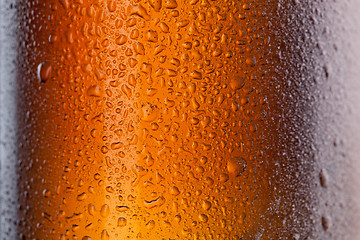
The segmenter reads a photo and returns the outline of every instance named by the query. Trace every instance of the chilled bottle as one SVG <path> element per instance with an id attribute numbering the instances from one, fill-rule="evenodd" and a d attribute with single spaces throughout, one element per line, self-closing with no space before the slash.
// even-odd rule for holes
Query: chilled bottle
<path id="1" fill-rule="evenodd" d="M 293 120 L 296 112 L 310 117 L 304 101 L 309 94 L 302 95 L 293 90 L 300 68 L 290 54 L 304 56 L 294 39 L 307 43 L 306 37 L 293 37 L 291 17 L 276 25 L 277 21 L 291 11 L 290 5 L 297 1 L 279 8 L 280 3 L 272 1 L 152 0 L 146 1 L 51 0 L 47 1 L 18 1 L 19 73 L 19 157 L 19 239 L 77 239 L 81 240 L 140 239 L 302 239 L 318 225 L 327 231 L 332 225 L 327 214 L 318 213 L 311 217 L 316 196 L 309 193 L 312 186 L 321 187 L 313 178 L 303 178 L 308 173 L 318 177 L 308 130 L 300 119 L 296 125 Z M 306 137 L 292 137 L 298 129 Z"/>

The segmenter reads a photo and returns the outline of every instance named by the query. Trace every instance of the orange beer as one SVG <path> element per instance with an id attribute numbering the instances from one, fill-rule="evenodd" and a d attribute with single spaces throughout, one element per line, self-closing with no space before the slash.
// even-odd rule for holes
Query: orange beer
<path id="1" fill-rule="evenodd" d="M 290 232 L 283 231 L 286 227 L 283 221 L 286 211 L 279 211 L 291 204 L 269 205 L 275 199 L 274 192 L 279 185 L 271 186 L 277 181 L 274 172 L 276 154 L 270 146 L 276 141 L 274 117 L 268 109 L 276 109 L 276 101 L 269 101 L 274 94 L 274 66 L 279 60 L 273 54 L 275 46 L 271 44 L 275 27 L 269 23 L 269 15 L 276 5 L 265 1 L 160 0 L 48 0 L 44 1 L 19 1 L 19 52 L 20 106 L 23 112 L 19 118 L 21 129 L 19 159 L 19 200 L 19 230 L 21 239 L 77 239 L 81 240 L 140 239 L 275 239 L 281 236 L 293 237 Z"/>

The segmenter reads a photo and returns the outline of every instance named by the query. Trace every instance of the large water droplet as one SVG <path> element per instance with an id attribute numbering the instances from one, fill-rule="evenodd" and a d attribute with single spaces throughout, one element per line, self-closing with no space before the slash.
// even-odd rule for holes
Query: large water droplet
<path id="1" fill-rule="evenodd" d="M 247 164 L 247 163 L 244 158 L 240 157 L 233 157 L 228 161 L 227 166 L 228 172 L 232 174 L 235 174 L 235 176 L 239 176 L 245 171 Z"/>
<path id="2" fill-rule="evenodd" d="M 38 70 L 37 72 L 39 81 L 45 83 L 50 78 L 51 74 L 52 67 L 51 66 L 48 62 L 43 62 L 38 65 Z"/>

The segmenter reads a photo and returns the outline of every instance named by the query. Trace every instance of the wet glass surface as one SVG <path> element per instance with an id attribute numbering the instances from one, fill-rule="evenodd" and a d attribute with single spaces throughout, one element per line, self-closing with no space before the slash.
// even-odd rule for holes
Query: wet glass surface
<path id="1" fill-rule="evenodd" d="M 359 15 L 360 5 L 359 1 L 209 1 L 205 0 L 73 1 L 63 0 L 35 1 L 2 1 L 1 5 L 1 158 L 1 220 L 0 239 L 297 239 L 359 239 L 359 156 L 360 84 L 358 78 L 360 71 Z"/>

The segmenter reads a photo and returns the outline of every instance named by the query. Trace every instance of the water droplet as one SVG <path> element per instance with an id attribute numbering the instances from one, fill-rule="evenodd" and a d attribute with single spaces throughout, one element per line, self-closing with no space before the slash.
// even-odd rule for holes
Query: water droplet
<path id="1" fill-rule="evenodd" d="M 158 207 L 164 204 L 165 202 L 165 198 L 161 196 L 160 195 L 157 199 L 148 201 L 146 200 L 144 200 L 144 205 L 145 207 L 150 209 L 156 207 Z"/>
<path id="2" fill-rule="evenodd" d="M 112 143 L 111 145 L 111 149 L 114 150 L 116 150 L 121 148 L 125 145 L 121 142 L 115 142 L 117 143 Z"/>
<path id="3" fill-rule="evenodd" d="M 180 193 L 179 189 L 175 186 L 170 187 L 170 191 L 169 189 L 170 194 L 176 196 L 180 194 Z"/>
<path id="4" fill-rule="evenodd" d="M 225 173 L 221 173 L 219 177 L 219 181 L 223 183 L 227 182 L 229 179 L 229 175 Z"/>
<path id="5" fill-rule="evenodd" d="M 230 159 L 227 164 L 227 169 L 230 174 L 234 174 L 235 176 L 239 176 L 245 171 L 247 164 L 247 163 L 244 158 L 240 157 L 234 157 Z"/>
<path id="6" fill-rule="evenodd" d="M 77 200 L 79 201 L 82 201 L 86 199 L 87 195 L 85 192 L 82 193 L 77 196 Z"/>
<path id="7" fill-rule="evenodd" d="M 137 42 L 133 44 L 133 47 L 136 54 L 141 55 L 145 55 L 145 48 L 143 44 L 139 42 Z"/>
<path id="8" fill-rule="evenodd" d="M 112 1 L 108 1 L 108 6 L 109 12 L 114 12 L 116 9 L 116 1 L 110 0 Z"/>
<path id="9" fill-rule="evenodd" d="M 208 216 L 204 214 L 200 214 L 199 216 L 199 220 L 202 222 L 206 223 L 208 220 Z"/>
<path id="10" fill-rule="evenodd" d="M 88 210 L 89 214 L 93 216 L 95 212 L 95 206 L 93 204 L 89 204 L 88 206 Z"/>
<path id="11" fill-rule="evenodd" d="M 178 5 L 176 1 L 177 0 L 165 0 L 164 2 L 164 6 L 169 9 L 175 9 Z"/>
<path id="12" fill-rule="evenodd" d="M 214 184 L 214 180 L 213 179 L 209 177 L 205 177 L 204 181 L 206 184 L 210 186 Z"/>
<path id="13" fill-rule="evenodd" d="M 326 188 L 328 185 L 328 174 L 326 170 L 324 169 L 323 168 L 320 172 L 319 176 L 320 184 L 322 187 Z"/>
<path id="14" fill-rule="evenodd" d="M 70 3 L 69 0 L 59 0 L 60 4 L 66 9 L 68 9 L 70 7 Z"/>
<path id="15" fill-rule="evenodd" d="M 101 97 L 101 91 L 100 86 L 96 85 L 92 85 L 94 86 L 90 86 L 87 91 L 87 93 L 89 96 L 96 97 Z"/>
<path id="16" fill-rule="evenodd" d="M 212 55 L 215 57 L 217 57 L 221 55 L 222 54 L 222 50 L 221 49 L 217 49 L 213 51 Z"/>
<path id="17" fill-rule="evenodd" d="M 159 110 L 157 106 L 149 104 L 146 104 L 142 109 L 142 113 L 141 111 L 142 116 L 140 116 L 143 121 L 148 122 L 152 122 L 158 118 L 160 110 Z"/>
<path id="18" fill-rule="evenodd" d="M 242 77 L 235 77 L 237 78 L 232 78 L 230 82 L 230 86 L 233 90 L 237 90 L 242 88 L 245 84 L 245 79 Z"/>
<path id="19" fill-rule="evenodd" d="M 129 7 L 128 11 L 129 15 L 135 15 L 140 17 L 146 20 L 150 20 L 151 17 L 150 16 L 147 12 L 145 8 L 142 5 L 138 4 L 139 5 L 134 5 Z"/>
<path id="20" fill-rule="evenodd" d="M 162 0 L 149 0 L 150 5 L 153 7 L 156 12 L 159 12 L 161 8 L 162 4 Z"/>
<path id="21" fill-rule="evenodd" d="M 248 57 L 246 60 L 246 64 L 250 66 L 255 66 L 256 64 L 256 58 L 254 57 Z"/>
<path id="22" fill-rule="evenodd" d="M 157 32 L 152 30 L 148 30 L 146 36 L 148 41 L 150 42 L 154 42 L 154 43 L 158 41 L 158 36 Z"/>
<path id="23" fill-rule="evenodd" d="M 104 154 L 106 154 L 109 150 L 107 146 L 102 146 L 101 148 L 101 152 Z"/>
<path id="24" fill-rule="evenodd" d="M 150 220 L 147 224 L 146 222 L 146 228 L 150 230 L 154 228 L 155 226 L 155 221 L 154 220 Z"/>
<path id="25" fill-rule="evenodd" d="M 199 72 L 195 70 L 194 71 L 190 73 L 190 75 L 193 79 L 200 80 L 202 79 L 202 74 Z"/>
<path id="26" fill-rule="evenodd" d="M 110 209 L 108 205 L 106 204 L 104 204 L 101 208 L 100 213 L 102 217 L 107 218 L 105 217 L 109 216 L 110 212 Z"/>
<path id="27" fill-rule="evenodd" d="M 109 234 L 108 234 L 107 230 L 104 229 L 101 233 L 101 240 L 109 240 L 110 238 Z"/>
<path id="28" fill-rule="evenodd" d="M 211 207 L 211 203 L 208 201 L 204 201 L 202 205 L 202 208 L 205 210 L 209 210 Z"/>
<path id="29" fill-rule="evenodd" d="M 136 79 L 134 75 L 132 74 L 130 74 L 128 78 L 128 81 L 129 85 L 133 86 L 134 88 L 136 85 Z"/>
<path id="30" fill-rule="evenodd" d="M 120 36 L 115 40 L 116 44 L 121 45 L 125 44 L 127 41 L 127 36 L 123 35 L 125 34 L 120 34 Z"/>
<path id="31" fill-rule="evenodd" d="M 321 221 L 322 226 L 325 231 L 326 231 L 330 228 L 332 223 L 331 224 L 331 219 L 327 216 L 322 216 Z"/>
<path id="32" fill-rule="evenodd" d="M 159 26 L 162 31 L 162 32 L 167 33 L 169 33 L 169 29 L 170 29 L 168 25 L 166 23 L 162 22 L 159 24 Z"/>
<path id="33" fill-rule="evenodd" d="M 116 211 L 120 212 L 124 212 L 130 209 L 128 206 L 116 206 L 115 210 L 116 208 Z"/>
<path id="34" fill-rule="evenodd" d="M 51 191 L 47 189 L 46 188 L 43 192 L 43 196 L 46 198 L 50 197 L 51 195 Z"/>
<path id="35" fill-rule="evenodd" d="M 38 70 L 37 72 L 39 81 L 45 83 L 50 78 L 52 69 L 51 65 L 47 62 L 43 62 L 38 65 Z"/>
<path id="36" fill-rule="evenodd" d="M 120 217 L 118 220 L 117 226 L 119 227 L 123 227 L 127 225 L 127 221 L 124 217 Z"/>
<path id="37" fill-rule="evenodd" d="M 174 219 L 176 223 L 180 223 L 181 220 L 181 216 L 180 215 L 176 215 L 174 218 Z"/>

